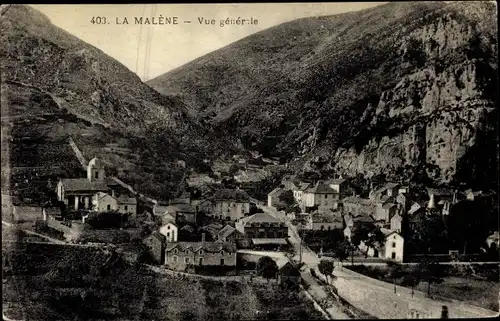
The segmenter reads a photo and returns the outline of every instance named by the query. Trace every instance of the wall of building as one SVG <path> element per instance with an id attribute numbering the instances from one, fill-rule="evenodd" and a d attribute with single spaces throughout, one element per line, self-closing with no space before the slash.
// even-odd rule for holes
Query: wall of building
<path id="1" fill-rule="evenodd" d="M 231 220 L 236 220 L 244 217 L 244 214 L 249 213 L 250 209 L 250 203 L 246 202 L 244 203 L 229 201 L 217 201 L 214 207 L 214 210 L 212 214 L 217 217 L 222 216 L 223 220 L 224 219 L 229 216 Z"/>
<path id="2" fill-rule="evenodd" d="M 167 242 L 177 242 L 178 238 L 178 231 L 177 227 L 173 224 L 170 223 L 165 225 L 161 226 L 159 232 L 167 238 Z"/>
<path id="3" fill-rule="evenodd" d="M 265 227 L 261 226 L 257 227 L 247 226 L 243 228 L 243 233 L 249 238 L 286 238 L 288 235 L 288 227 L 284 224 L 279 227 Z"/>
<path id="4" fill-rule="evenodd" d="M 137 206 L 133 204 L 119 204 L 118 207 L 118 211 L 121 213 L 128 213 L 134 216 L 137 214 Z"/>
<path id="5" fill-rule="evenodd" d="M 95 198 L 94 206 L 94 210 L 98 212 L 104 212 L 113 210 L 117 210 L 118 208 L 117 200 L 109 195 L 104 196 L 100 198 L 96 195 Z M 108 207 L 109 204 L 109 209 Z"/>
<path id="6" fill-rule="evenodd" d="M 403 260 L 404 239 L 399 235 L 397 234 L 392 234 L 386 239 L 386 243 L 385 244 L 383 253 L 381 253 L 381 256 L 386 259 L 396 260 L 394 261 L 402 262 Z M 394 253 L 395 257 L 393 259 L 392 255 Z"/>
<path id="7" fill-rule="evenodd" d="M 216 266 L 221 265 L 221 259 L 224 259 L 223 266 L 236 266 L 236 260 L 237 254 L 225 251 L 223 255 L 219 252 L 213 253 L 204 251 L 200 254 L 199 250 L 195 253 L 189 249 L 187 253 L 184 251 L 178 251 L 176 254 L 174 249 L 170 251 L 166 251 L 165 259 L 165 263 L 169 268 L 182 270 L 189 264 L 200 265 L 199 259 L 202 258 L 202 265 L 206 266 L 208 265 L 212 266 Z M 187 257 L 188 262 L 184 261 Z"/>

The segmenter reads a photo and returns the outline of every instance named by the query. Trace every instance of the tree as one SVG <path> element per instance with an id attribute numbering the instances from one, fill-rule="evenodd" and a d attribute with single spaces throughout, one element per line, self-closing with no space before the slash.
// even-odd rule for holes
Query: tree
<path id="1" fill-rule="evenodd" d="M 287 205 L 290 206 L 295 204 L 295 199 L 292 191 L 291 190 L 287 190 L 280 194 L 278 198 L 280 202 L 282 202 Z"/>
<path id="2" fill-rule="evenodd" d="M 278 267 L 276 263 L 273 259 L 268 256 L 264 256 L 259 259 L 257 265 L 257 274 L 267 279 L 268 283 L 270 278 L 274 278 L 276 275 L 278 271 Z"/>
<path id="3" fill-rule="evenodd" d="M 421 280 L 425 280 L 428 284 L 427 291 L 427 295 L 430 296 L 431 286 L 432 283 L 437 284 L 441 283 L 443 280 L 443 271 L 442 267 L 438 262 L 431 258 L 426 255 L 419 261 L 418 267 L 419 273 Z"/>
<path id="4" fill-rule="evenodd" d="M 321 260 L 318 266 L 319 271 L 326 277 L 328 284 L 328 276 L 332 274 L 334 270 L 334 266 L 333 261 L 322 259 L 324 260 Z"/>
<path id="5" fill-rule="evenodd" d="M 404 275 L 404 272 L 402 267 L 401 264 L 394 262 L 391 261 L 387 262 L 387 276 L 393 279 L 394 291 L 395 294 L 396 292 L 396 279 L 397 279 Z"/>
<path id="6" fill-rule="evenodd" d="M 409 274 L 407 274 L 403 277 L 402 284 L 404 286 L 410 286 L 412 290 L 412 298 L 414 294 L 414 289 L 420 282 L 420 277 L 419 272 L 417 268 L 412 268 L 409 272 Z"/>
<path id="7" fill-rule="evenodd" d="M 349 257 L 349 253 L 351 250 L 351 245 L 348 241 L 344 240 L 335 248 L 334 253 L 334 257 L 342 263 L 344 261 Z"/>
<path id="8" fill-rule="evenodd" d="M 379 227 L 372 223 L 367 224 L 361 224 L 355 225 L 352 234 L 351 241 L 355 246 L 359 246 L 362 240 L 368 248 L 375 248 L 381 246 L 385 241 L 385 235 L 381 231 Z M 369 255 L 366 251 L 365 256 Z"/>

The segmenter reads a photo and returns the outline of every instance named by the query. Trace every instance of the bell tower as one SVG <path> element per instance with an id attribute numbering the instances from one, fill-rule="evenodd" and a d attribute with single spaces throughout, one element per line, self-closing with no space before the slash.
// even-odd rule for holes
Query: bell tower
<path id="1" fill-rule="evenodd" d="M 87 167 L 87 179 L 92 182 L 99 181 L 103 181 L 105 178 L 105 172 L 104 167 L 102 163 L 98 158 L 94 157 L 89 163 Z"/>

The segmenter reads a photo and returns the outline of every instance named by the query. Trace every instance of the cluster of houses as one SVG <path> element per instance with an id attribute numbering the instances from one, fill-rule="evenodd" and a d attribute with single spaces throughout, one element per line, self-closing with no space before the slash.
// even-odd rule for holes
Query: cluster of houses
<path id="1" fill-rule="evenodd" d="M 68 211 L 80 211 L 97 213 L 108 212 L 116 212 L 129 215 L 132 220 L 136 219 L 137 211 L 137 198 L 125 189 L 114 179 L 106 176 L 105 168 L 101 161 L 97 158 L 93 158 L 87 165 L 87 177 L 83 178 L 64 178 L 59 180 L 56 189 L 58 200 L 63 203 Z"/>
<path id="2" fill-rule="evenodd" d="M 404 243 L 403 218 L 407 218 L 409 229 L 419 222 L 423 216 L 431 210 L 444 216 L 450 215 L 451 208 L 462 200 L 473 200 L 488 196 L 483 193 L 469 190 L 462 193 L 453 190 L 428 188 L 429 201 L 416 200 L 408 186 L 390 182 L 377 189 L 371 189 L 368 198 L 363 198 L 358 195 L 346 195 L 346 180 L 342 179 L 325 180 L 314 183 L 303 182 L 296 179 L 285 178 L 282 182 L 281 187 L 274 189 L 268 196 L 268 206 L 276 207 L 280 202 L 280 195 L 286 191 L 292 191 L 294 198 L 302 213 L 298 214 L 291 214 L 292 218 L 300 222 L 299 227 L 303 229 L 316 230 L 325 230 L 342 229 L 346 239 L 350 239 L 353 231 L 356 226 L 364 224 L 373 224 L 379 227 L 385 238 L 385 242 L 377 248 L 369 248 L 362 242 L 359 248 L 368 255 L 401 262 L 404 254 Z"/>
<path id="3" fill-rule="evenodd" d="M 156 263 L 165 265 L 173 269 L 184 269 L 187 265 L 210 266 L 236 266 L 236 251 L 241 248 L 272 249 L 282 249 L 288 246 L 288 229 L 287 225 L 270 214 L 264 213 L 250 214 L 250 198 L 245 191 L 237 189 L 219 189 L 210 196 L 200 200 L 184 199 L 182 203 L 166 205 L 155 204 L 153 208 L 153 214 L 161 224 L 157 229 L 143 241 L 149 249 Z"/>

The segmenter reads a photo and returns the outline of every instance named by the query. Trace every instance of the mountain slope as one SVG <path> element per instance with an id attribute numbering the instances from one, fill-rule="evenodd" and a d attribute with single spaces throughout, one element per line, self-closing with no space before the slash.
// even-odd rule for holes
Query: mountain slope
<path id="1" fill-rule="evenodd" d="M 200 120 L 209 123 L 217 129 L 241 138 L 244 147 L 270 154 L 284 155 L 307 167 L 334 168 L 337 172 L 347 174 L 362 173 L 368 175 L 383 173 L 403 174 L 404 168 L 418 176 L 427 176 L 437 183 L 462 182 L 479 185 L 495 183 L 496 153 L 496 75 L 497 69 L 496 6 L 490 2 L 418 3 L 390 3 L 362 11 L 332 16 L 300 19 L 259 32 L 147 82 L 159 92 L 180 96 L 193 110 L 198 111 Z M 479 157 L 476 150 L 489 151 Z"/>
<path id="2" fill-rule="evenodd" d="M 124 66 L 98 49 L 82 41 L 50 23 L 48 18 L 33 8 L 21 5 L 2 6 L 0 22 L 2 47 L 1 51 L 2 89 L 9 98 L 7 107 L 2 109 L 2 115 L 10 114 L 16 132 L 16 126 L 26 126 L 22 118 L 38 117 L 42 109 L 51 116 L 36 120 L 40 126 L 33 126 L 23 136 L 39 136 L 43 127 L 43 137 L 55 137 L 63 141 L 72 136 L 88 158 L 98 156 L 104 159 L 112 171 L 123 173 L 124 180 L 136 186 L 145 193 L 149 192 L 164 197 L 177 193 L 187 168 L 200 166 L 203 159 L 213 154 L 212 149 L 223 150 L 218 144 L 224 145 L 224 150 L 229 150 L 231 146 L 214 137 L 189 115 L 189 111 L 179 99 L 160 94 L 145 84 L 133 73 Z M 188 167 L 178 166 L 178 160 L 186 161 Z M 40 149 L 52 149 L 48 144 Z"/>

